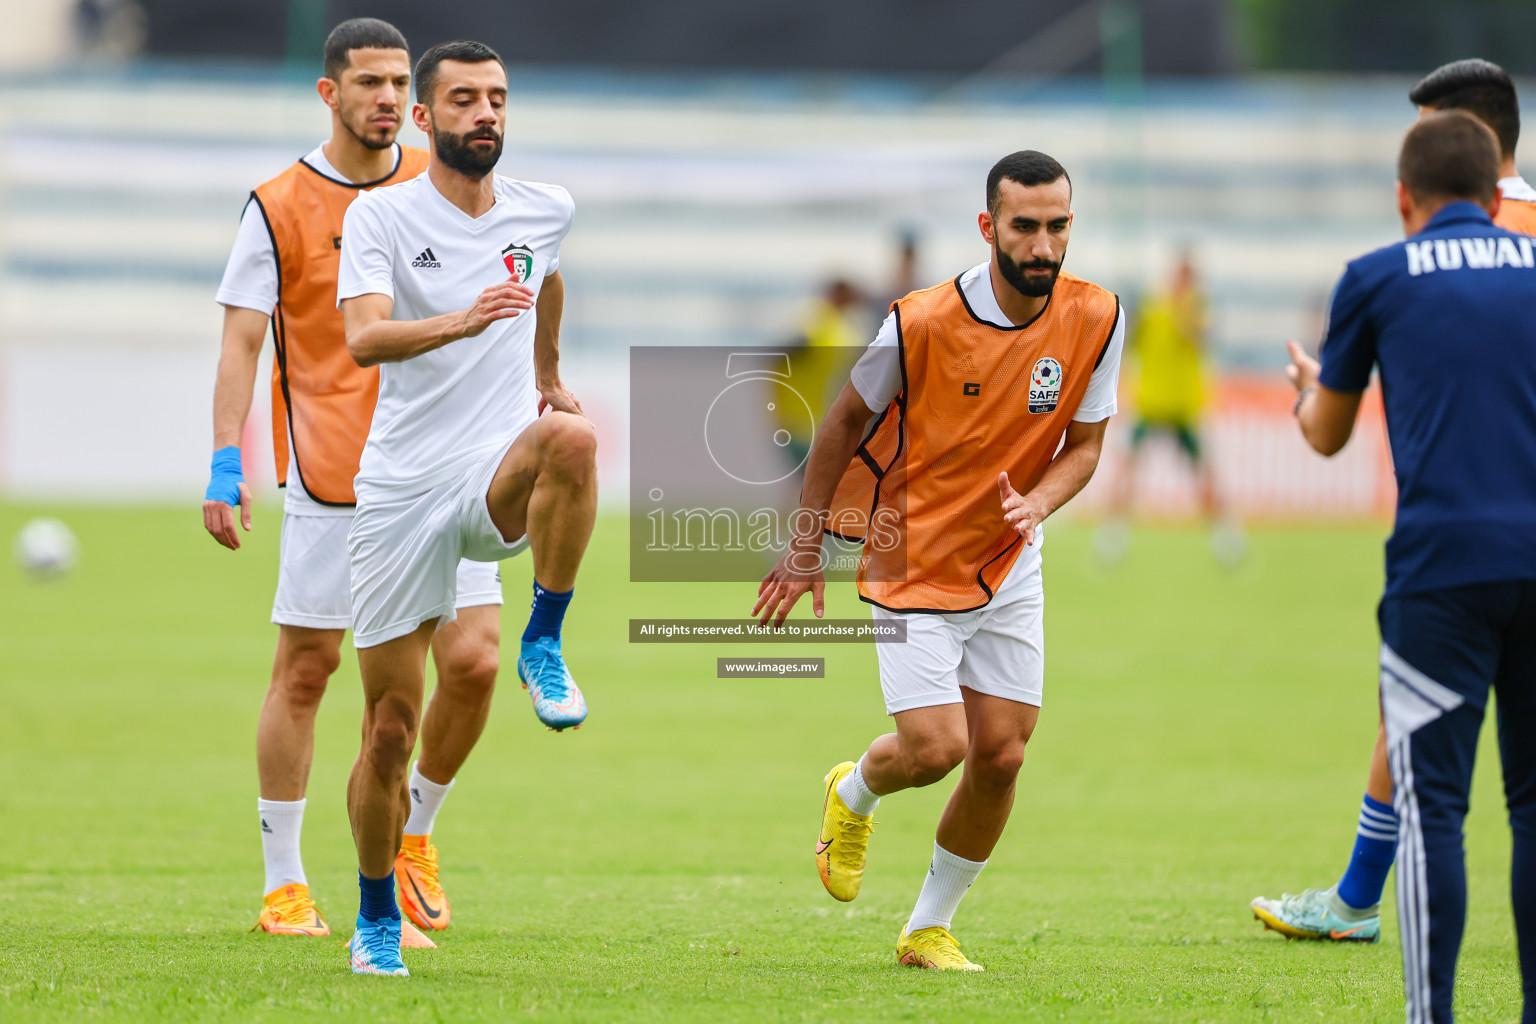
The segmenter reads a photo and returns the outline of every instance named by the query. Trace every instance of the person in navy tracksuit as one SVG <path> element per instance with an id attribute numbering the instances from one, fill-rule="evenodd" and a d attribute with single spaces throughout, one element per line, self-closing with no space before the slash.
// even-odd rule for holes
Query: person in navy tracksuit
<path id="1" fill-rule="evenodd" d="M 1386 546 L 1387 583 L 1378 614 L 1382 638 L 1380 688 L 1400 831 L 1397 892 L 1409 1024 L 1451 1022 L 1455 967 L 1467 913 L 1463 829 L 1477 740 L 1491 690 L 1497 693 L 1497 720 L 1513 846 L 1512 895 L 1524 991 L 1523 1024 L 1536 1024 L 1536 257 L 1532 239 L 1494 226 L 1499 160 L 1496 140 L 1484 125 L 1459 110 L 1428 114 L 1407 133 L 1399 159 L 1397 194 L 1407 239 L 1352 261 L 1336 288 L 1320 364 L 1290 342 L 1297 415 L 1306 441 L 1327 456 L 1347 442 L 1374 365 L 1378 368 L 1399 492 L 1394 530 Z"/>

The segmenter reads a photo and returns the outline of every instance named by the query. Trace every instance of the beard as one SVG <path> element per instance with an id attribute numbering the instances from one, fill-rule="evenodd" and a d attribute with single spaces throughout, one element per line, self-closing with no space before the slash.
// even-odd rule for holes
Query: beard
<path id="1" fill-rule="evenodd" d="M 492 128 L 479 128 L 460 135 L 433 130 L 432 137 L 434 151 L 438 159 L 449 168 L 467 177 L 478 180 L 492 171 L 498 162 L 503 150 L 503 136 Z M 495 143 L 491 150 L 483 152 L 471 146 L 472 141 L 488 138 Z"/>
<path id="2" fill-rule="evenodd" d="M 1000 272 L 1007 282 L 1022 295 L 1033 298 L 1046 296 L 1051 293 L 1061 268 L 1061 262 L 1053 262 L 1046 260 L 1033 260 L 1023 263 L 1016 262 L 994 242 L 995 255 Z M 1049 276 L 1043 279 L 1031 279 L 1024 272 L 1030 269 L 1046 269 L 1050 271 Z"/>
<path id="3" fill-rule="evenodd" d="M 399 122 L 388 128 L 380 128 L 367 123 L 368 117 L 372 112 L 371 105 L 368 111 L 360 115 L 358 111 L 343 106 L 339 112 L 342 125 L 366 148 L 376 151 L 388 149 L 393 145 L 400 126 Z"/>

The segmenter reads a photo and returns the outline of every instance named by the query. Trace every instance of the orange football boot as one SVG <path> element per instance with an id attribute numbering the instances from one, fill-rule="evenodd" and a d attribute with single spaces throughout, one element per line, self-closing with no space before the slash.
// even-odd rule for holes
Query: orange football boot
<path id="1" fill-rule="evenodd" d="M 402 920 L 401 939 L 400 945 L 402 949 L 437 949 L 436 943 L 413 924 L 409 919 Z"/>
<path id="2" fill-rule="evenodd" d="M 272 934 L 322 937 L 331 934 L 328 926 L 312 899 L 307 885 L 293 883 L 274 890 L 264 897 L 264 904 L 256 928 Z"/>
<path id="3" fill-rule="evenodd" d="M 395 865 L 399 906 L 411 922 L 424 931 L 444 930 L 450 924 L 450 907 L 439 880 L 438 854 L 428 835 L 405 835 Z"/>

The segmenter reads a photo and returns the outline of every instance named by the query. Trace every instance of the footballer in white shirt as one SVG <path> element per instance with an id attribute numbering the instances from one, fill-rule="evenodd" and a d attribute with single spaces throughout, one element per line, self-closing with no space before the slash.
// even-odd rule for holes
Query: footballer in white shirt
<path id="1" fill-rule="evenodd" d="M 322 937 L 331 933 L 309 886 L 300 850 L 318 707 L 340 660 L 344 631 L 352 626 L 348 534 L 354 512 L 354 480 L 374 408 L 379 371 L 358 367 L 345 348 L 343 319 L 334 302 L 341 253 L 330 243 L 340 235 L 347 207 L 367 189 L 405 181 L 425 171 L 428 153 L 395 142 L 409 105 L 412 62 L 406 39 L 396 28 L 374 18 L 343 21 L 328 34 L 317 92 L 331 110 L 331 135 L 299 161 L 255 188 L 244 212 L 217 297 L 225 312 L 214 398 L 214 456 L 203 512 L 206 531 L 226 549 L 241 549 L 241 529 L 251 529 L 250 491 L 243 478 L 240 446 L 269 326 L 275 351 L 273 433 L 279 479 L 287 485 L 272 620 L 279 629 L 274 661 L 256 731 L 259 825 L 266 879 L 258 929 L 278 935 Z M 395 869 L 406 945 L 431 946 L 421 931 L 442 931 L 452 920 L 430 834 L 447 794 L 484 728 L 497 673 L 503 599 L 498 564 L 463 560 L 457 569 L 457 620 L 433 640 L 438 679 L 422 721 L 422 748 L 410 780 L 411 808 Z"/>
<path id="2" fill-rule="evenodd" d="M 499 55 L 481 43 L 459 41 L 431 47 L 417 63 L 414 121 L 431 139 L 429 170 L 415 179 L 361 195 L 346 211 L 337 295 L 349 351 L 360 365 L 380 365 L 380 391 L 356 481 L 357 509 L 349 535 L 354 635 L 366 698 L 362 748 L 348 788 L 348 808 L 358 854 L 363 904 L 357 935 L 382 957 L 387 953 L 393 884 L 390 875 L 404 823 L 403 791 L 423 693 L 426 658 L 434 631 L 454 616 L 455 572 L 460 558 L 492 562 L 531 548 L 534 574 L 534 608 L 522 640 L 518 668 L 544 723 L 557 730 L 580 725 L 586 704 L 563 660 L 559 629 L 594 522 L 596 506 L 595 430 L 558 374 L 558 333 L 563 300 L 558 248 L 571 224 L 573 205 L 565 189 L 496 176 L 506 122 L 507 75 Z"/>

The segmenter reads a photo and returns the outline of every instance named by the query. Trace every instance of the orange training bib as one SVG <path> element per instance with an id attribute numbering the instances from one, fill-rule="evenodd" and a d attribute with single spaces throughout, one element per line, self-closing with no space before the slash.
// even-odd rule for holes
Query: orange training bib
<path id="1" fill-rule="evenodd" d="M 961 612 L 986 606 L 1022 550 L 1022 537 L 1004 521 L 996 482 L 1000 471 L 1008 471 L 1013 489 L 1025 494 L 1036 484 L 1054 456 L 1112 336 L 1119 310 L 1117 297 L 1103 288 L 1062 272 L 1044 310 L 1029 324 L 1008 328 L 984 323 L 970 310 L 957 279 L 904 297 L 895 303 L 904 388 L 879 419 L 844 474 L 832 502 L 827 531 L 865 543 L 857 578 L 862 599 L 897 611 Z"/>
<path id="2" fill-rule="evenodd" d="M 272 315 L 275 350 L 272 385 L 273 441 L 279 483 L 286 483 L 290 456 L 304 490 L 321 505 L 350 506 L 356 503 L 353 485 L 378 394 L 378 369 L 359 367 L 346 348 L 342 314 L 336 307 L 342 225 L 347 208 L 361 191 L 407 180 L 425 171 L 428 160 L 426 150 L 401 146 L 399 162 L 391 176 L 359 186 L 330 178 L 300 161 L 252 192 L 271 234 L 278 267 L 279 301 Z"/>

